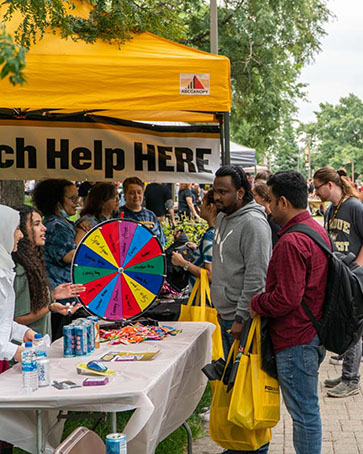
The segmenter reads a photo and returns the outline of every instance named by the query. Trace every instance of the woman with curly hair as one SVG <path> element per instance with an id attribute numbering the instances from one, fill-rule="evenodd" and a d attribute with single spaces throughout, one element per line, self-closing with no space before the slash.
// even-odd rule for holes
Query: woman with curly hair
<path id="1" fill-rule="evenodd" d="M 53 311 L 63 315 L 73 314 L 80 306 L 73 303 L 68 307 L 56 301 L 57 299 L 73 298 L 85 289 L 81 285 L 68 283 L 59 284 L 51 293 L 41 247 L 46 243 L 46 227 L 43 225 L 40 212 L 32 207 L 24 205 L 15 208 L 20 214 L 20 227 L 23 237 L 19 242 L 17 251 L 11 254 L 16 265 L 14 287 L 16 295 L 15 310 L 15 322 L 26 325 L 43 335 L 47 334 L 51 335 L 51 328 L 50 313 Z"/>
<path id="2" fill-rule="evenodd" d="M 82 226 L 86 220 L 93 228 L 98 224 L 114 217 L 115 213 L 118 209 L 119 199 L 117 188 L 113 183 L 103 182 L 95 184 L 90 190 L 86 200 L 85 205 L 80 214 L 80 219 L 75 223 L 76 232 L 75 243 L 78 245 L 88 230 L 83 227 Z"/>

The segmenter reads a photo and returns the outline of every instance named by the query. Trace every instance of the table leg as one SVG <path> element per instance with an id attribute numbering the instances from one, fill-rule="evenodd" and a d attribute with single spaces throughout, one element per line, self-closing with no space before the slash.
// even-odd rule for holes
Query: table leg
<path id="1" fill-rule="evenodd" d="M 42 424 L 42 417 L 41 410 L 37 409 L 36 412 L 36 450 L 37 454 L 42 454 L 43 431 Z"/>
<path id="2" fill-rule="evenodd" d="M 185 429 L 187 433 L 187 452 L 188 454 L 192 454 L 192 432 L 190 428 L 190 427 L 186 421 L 183 424 L 183 426 Z"/>
<path id="3" fill-rule="evenodd" d="M 117 414 L 116 412 L 112 412 L 111 415 L 111 427 L 112 433 L 116 433 L 117 431 Z"/>

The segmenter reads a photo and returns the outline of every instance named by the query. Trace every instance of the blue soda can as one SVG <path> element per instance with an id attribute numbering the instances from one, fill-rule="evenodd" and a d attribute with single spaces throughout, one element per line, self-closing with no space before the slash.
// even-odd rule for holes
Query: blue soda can
<path id="1" fill-rule="evenodd" d="M 67 325 L 63 327 L 63 335 L 64 353 L 64 357 L 74 357 L 75 355 L 75 331 L 74 326 L 70 325 Z"/>
<path id="2" fill-rule="evenodd" d="M 85 328 L 86 326 L 87 332 L 87 354 L 90 354 L 93 350 L 92 346 L 93 342 L 93 325 L 91 321 L 88 321 L 84 323 Z"/>
<path id="3" fill-rule="evenodd" d="M 81 325 L 77 325 L 76 327 L 75 325 L 75 355 L 78 356 L 82 356 L 87 355 L 87 329 L 85 326 Z"/>
<path id="4" fill-rule="evenodd" d="M 106 454 L 127 454 L 127 450 L 126 435 L 122 433 L 112 433 L 106 436 Z"/>
<path id="5" fill-rule="evenodd" d="M 92 339 L 91 340 L 91 350 L 94 351 L 95 349 L 95 324 L 94 320 L 93 320 L 89 317 L 87 317 L 87 322 L 90 324 L 91 328 Z"/>

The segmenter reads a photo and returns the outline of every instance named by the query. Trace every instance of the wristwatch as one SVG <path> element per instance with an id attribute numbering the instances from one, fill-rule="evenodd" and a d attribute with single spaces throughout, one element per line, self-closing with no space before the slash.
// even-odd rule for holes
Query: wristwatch
<path id="1" fill-rule="evenodd" d="M 51 305 L 55 302 L 53 300 L 49 303 L 48 304 L 48 308 L 49 312 L 52 312 Z"/>
<path id="2" fill-rule="evenodd" d="M 184 271 L 188 271 L 188 270 L 190 263 L 188 260 L 184 265 L 183 268 Z"/>
<path id="3" fill-rule="evenodd" d="M 243 321 L 242 317 L 240 315 L 236 315 L 235 317 L 235 321 L 238 323 L 242 323 Z"/>

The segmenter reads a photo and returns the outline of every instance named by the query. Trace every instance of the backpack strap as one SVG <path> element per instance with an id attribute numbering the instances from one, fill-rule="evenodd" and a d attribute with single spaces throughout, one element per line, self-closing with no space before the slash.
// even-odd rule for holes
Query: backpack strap
<path id="1" fill-rule="evenodd" d="M 320 234 L 315 230 L 311 227 L 302 223 L 291 226 L 284 234 L 295 232 L 302 233 L 306 235 L 314 241 L 324 252 L 328 254 L 328 256 L 332 256 L 333 254 Z M 318 331 L 318 322 L 311 311 L 306 302 L 302 298 L 302 305 L 306 313 L 309 317 L 313 324 L 314 328 Z M 334 244 L 331 240 L 330 235 L 329 238 L 333 251 L 334 249 Z"/>
<path id="2" fill-rule="evenodd" d="M 306 235 L 312 239 L 320 248 L 330 256 L 332 255 L 332 251 L 331 251 L 326 243 L 318 232 L 308 225 L 306 224 L 301 223 L 291 226 L 284 234 L 295 232 L 302 233 Z M 329 238 L 330 242 L 333 250 L 334 250 L 334 246 L 332 242 L 330 236 Z"/>

